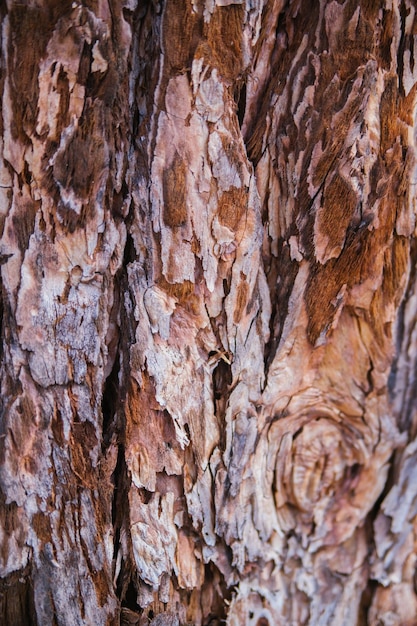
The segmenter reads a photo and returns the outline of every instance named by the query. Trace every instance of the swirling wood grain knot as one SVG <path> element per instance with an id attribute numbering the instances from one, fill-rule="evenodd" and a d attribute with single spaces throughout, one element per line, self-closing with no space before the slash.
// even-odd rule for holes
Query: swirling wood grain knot
<path id="1" fill-rule="evenodd" d="M 357 465 L 356 455 L 340 426 L 326 418 L 318 418 L 303 427 L 293 440 L 292 452 L 293 464 L 291 485 L 293 500 L 301 510 L 312 510 L 320 501 L 327 500 L 338 490 L 338 486 L 344 481 L 347 468 Z"/>
<path id="2" fill-rule="evenodd" d="M 367 451 L 361 434 L 342 422 L 325 415 L 317 416 L 304 423 L 297 431 L 285 433 L 281 440 L 276 459 L 274 493 L 278 516 L 285 526 L 298 527 L 308 534 L 313 533 L 319 536 L 326 536 L 332 525 L 332 520 L 339 519 L 340 533 L 348 536 L 365 513 L 364 508 L 366 483 L 372 473 L 367 469 L 370 452 Z"/>

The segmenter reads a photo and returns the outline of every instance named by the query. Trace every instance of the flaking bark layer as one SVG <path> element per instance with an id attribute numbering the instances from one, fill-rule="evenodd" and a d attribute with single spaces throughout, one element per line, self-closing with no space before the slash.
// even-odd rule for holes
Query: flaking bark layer
<path id="1" fill-rule="evenodd" d="M 417 615 L 415 478 L 416 264 L 416 10 L 412 1 L 288 0 L 99 0 L 80 2 L 8 0 L 1 5 L 0 125 L 1 415 L 0 452 L 0 622 L 11 625 L 136 624 L 205 626 L 227 622 L 229 626 L 413 624 Z"/>

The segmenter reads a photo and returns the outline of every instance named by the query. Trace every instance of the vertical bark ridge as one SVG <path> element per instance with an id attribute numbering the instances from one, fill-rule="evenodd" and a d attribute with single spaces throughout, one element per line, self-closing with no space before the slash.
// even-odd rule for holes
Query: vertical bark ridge
<path id="1" fill-rule="evenodd" d="M 296 610 L 296 623 L 356 623 L 360 618 L 360 596 L 368 577 L 376 577 L 385 586 L 383 565 L 369 569 L 367 518 L 386 482 L 392 451 L 402 443 L 386 389 L 393 353 L 392 330 L 407 277 L 414 210 L 411 186 L 401 186 L 403 170 L 413 180 L 415 143 L 409 132 L 414 122 L 415 100 L 414 82 L 409 80 L 406 94 L 396 76 L 406 58 L 407 35 L 414 19 L 414 11 L 404 2 L 376 13 L 358 3 L 320 3 L 310 15 L 298 5 L 295 17 L 289 5 L 281 17 L 281 37 L 287 42 L 280 53 L 284 68 L 292 68 L 285 78 L 277 72 L 269 85 L 271 107 L 247 140 L 255 162 L 261 198 L 268 208 L 269 243 L 265 253 L 270 268 L 285 263 L 284 246 L 298 269 L 294 282 L 275 289 L 276 299 L 287 312 L 283 329 L 275 319 L 275 357 L 270 364 L 265 400 L 280 418 L 271 425 L 268 440 L 276 442 L 277 459 L 274 482 L 279 527 L 287 532 L 288 551 L 284 561 L 298 560 L 299 573 L 291 568 L 287 581 L 281 570 L 277 584 L 284 584 L 289 598 L 283 612 L 274 613 L 278 620 Z M 396 623 L 407 623 L 416 610 L 410 583 L 377 590 L 368 615 L 369 623 L 379 623 L 380 616 L 395 615 Z M 376 516 L 378 563 L 384 538 L 381 516 Z M 401 609 L 400 593 L 409 603 Z M 407 14 L 405 33 L 400 32 Z M 301 327 L 308 331 L 303 341 Z M 271 278 L 282 273 L 277 268 Z M 282 274 L 290 274 L 284 265 Z"/>
<path id="2" fill-rule="evenodd" d="M 2 415 L 3 421 L 1 483 L 4 506 L 17 508 L 14 522 L 2 541 L 1 575 L 9 586 L 17 570 L 20 574 L 9 595 L 23 598 L 14 614 L 13 623 L 64 624 L 115 623 L 119 605 L 113 587 L 113 550 L 111 508 L 113 486 L 110 479 L 116 461 L 114 443 L 102 452 L 103 418 L 101 404 L 104 381 L 113 368 L 118 331 L 114 305 L 114 279 L 124 255 L 126 200 L 122 184 L 127 162 L 127 65 L 130 31 L 119 5 L 100 2 L 91 7 L 69 2 L 38 3 L 33 5 L 10 1 L 2 17 L 2 65 L 6 69 L 2 92 L 3 140 L 1 146 L 2 213 L 3 295 L 3 357 L 1 369 Z M 33 601 L 25 601 L 19 585 L 33 590 Z M 12 618 L 7 603 L 2 616 L 7 624 Z"/>
<path id="3" fill-rule="evenodd" d="M 138 259 L 128 265 L 130 296 L 136 322 L 136 342 L 131 346 L 126 420 L 127 462 L 132 481 L 129 497 L 133 553 L 137 573 L 137 611 L 147 606 L 154 612 L 161 602 L 166 604 L 166 614 L 176 614 L 180 622 L 206 623 L 226 616 L 227 588 L 237 580 L 232 565 L 235 520 L 216 520 L 216 511 L 228 500 L 223 488 L 236 494 L 240 478 L 239 453 L 249 454 L 248 446 L 239 436 L 234 438 L 231 429 L 240 395 L 250 386 L 259 391 L 262 385 L 263 357 L 263 332 L 267 333 L 267 316 L 258 315 L 269 306 L 259 255 L 261 229 L 258 198 L 251 169 L 240 134 L 235 97 L 237 83 L 243 83 L 250 51 L 243 49 L 242 27 L 251 32 L 250 20 L 243 5 L 208 7 L 167 2 L 158 20 L 159 45 L 164 54 L 162 64 L 152 63 L 154 93 L 143 108 L 143 126 L 149 129 L 147 154 L 150 161 L 139 164 L 138 195 L 134 198 L 135 216 L 131 231 Z M 172 46 L 179 18 L 187 35 L 180 35 L 180 45 Z M 254 364 L 250 371 L 243 367 L 248 348 Z M 245 430 L 247 418 L 242 413 L 240 429 Z M 230 44 L 221 54 L 225 37 Z M 230 461 L 233 467 L 228 477 L 226 468 Z"/>

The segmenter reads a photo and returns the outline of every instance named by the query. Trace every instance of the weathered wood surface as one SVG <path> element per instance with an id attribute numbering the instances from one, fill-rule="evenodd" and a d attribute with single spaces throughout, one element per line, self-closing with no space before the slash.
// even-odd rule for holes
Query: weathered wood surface
<path id="1" fill-rule="evenodd" d="M 412 1 L 206 0 L 117 1 L 8 0 L 0 5 L 1 33 L 0 201 L 2 306 L 1 389 L 0 622 L 7 624 L 121 624 L 265 626 L 281 625 L 411 625 L 416 623 L 416 330 L 417 303 L 415 221 L 416 159 L 416 9 Z"/>

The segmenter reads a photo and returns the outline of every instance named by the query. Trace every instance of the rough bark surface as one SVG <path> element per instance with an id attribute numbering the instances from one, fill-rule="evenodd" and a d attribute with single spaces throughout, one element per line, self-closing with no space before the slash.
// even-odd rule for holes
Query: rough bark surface
<path id="1" fill-rule="evenodd" d="M 413 0 L 270 0 L 8 0 L 0 5 L 0 223 L 1 243 L 0 623 L 15 625 L 148 624 L 166 626 L 364 625 L 411 626 L 416 623 L 417 461 L 416 345 L 417 293 L 415 221 L 416 157 L 417 14 Z"/>

